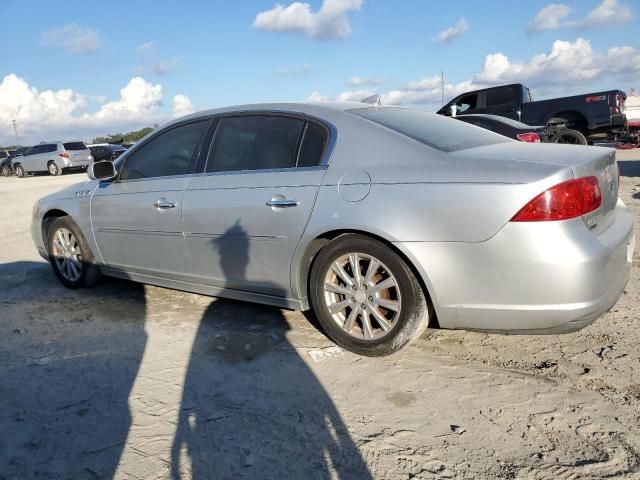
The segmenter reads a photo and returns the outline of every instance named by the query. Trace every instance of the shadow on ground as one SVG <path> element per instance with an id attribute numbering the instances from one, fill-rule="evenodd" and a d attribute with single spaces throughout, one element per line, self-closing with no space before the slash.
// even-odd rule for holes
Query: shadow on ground
<path id="1" fill-rule="evenodd" d="M 288 339 L 289 324 L 280 309 L 224 300 L 213 300 L 204 312 L 186 309 L 179 320 L 190 324 L 197 331 L 184 378 L 165 378 L 161 375 L 143 380 L 160 389 L 183 385 L 181 404 L 165 408 L 170 418 L 159 418 L 175 436 L 164 440 L 131 423 L 141 405 L 144 415 L 153 415 L 153 395 L 135 389 L 150 335 L 171 335 L 170 315 L 160 321 L 148 314 L 192 296 L 118 280 L 106 280 L 94 288 L 72 291 L 62 288 L 46 263 L 20 262 L 0 265 L 3 288 L 0 294 L 0 427 L 0 478 L 92 479 L 165 474 L 174 478 L 233 478 L 244 476 L 259 478 L 372 478 L 367 467 L 328 393 Z M 122 465 L 122 458 L 138 458 L 146 470 L 132 462 Z M 235 231 L 233 246 L 237 250 L 239 239 Z M 132 404 L 132 391 L 139 395 Z"/>

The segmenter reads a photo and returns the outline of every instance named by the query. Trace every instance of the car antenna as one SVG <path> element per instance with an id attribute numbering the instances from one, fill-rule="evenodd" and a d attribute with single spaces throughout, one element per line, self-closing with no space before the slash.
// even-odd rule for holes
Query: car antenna
<path id="1" fill-rule="evenodd" d="M 381 95 L 377 94 L 375 94 L 361 100 L 361 103 L 373 104 L 375 106 L 380 106 L 381 104 Z"/>

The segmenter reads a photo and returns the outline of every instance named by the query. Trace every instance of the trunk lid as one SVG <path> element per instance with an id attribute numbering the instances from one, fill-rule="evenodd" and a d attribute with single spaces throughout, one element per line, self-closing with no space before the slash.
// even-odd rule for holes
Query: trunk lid
<path id="1" fill-rule="evenodd" d="M 509 143 L 488 146 L 456 152 L 457 157 L 473 156 L 479 158 L 489 158 L 497 160 L 505 160 L 565 166 L 571 169 L 575 178 L 595 176 L 598 180 L 602 196 L 602 204 L 600 208 L 584 216 L 583 220 L 591 232 L 597 235 L 608 227 L 613 219 L 613 214 L 618 198 L 618 187 L 619 180 L 615 149 L 572 145 L 544 144 L 532 144 L 520 143 L 518 149 L 510 148 L 513 144 Z"/>

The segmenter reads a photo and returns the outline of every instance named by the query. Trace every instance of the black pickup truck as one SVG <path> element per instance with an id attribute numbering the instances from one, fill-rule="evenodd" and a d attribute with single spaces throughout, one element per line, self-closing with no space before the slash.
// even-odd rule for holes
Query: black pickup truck
<path id="1" fill-rule="evenodd" d="M 534 101 L 530 90 L 522 84 L 511 84 L 467 92 L 458 96 L 442 107 L 437 113 L 445 115 L 484 114 L 498 115 L 518 120 L 529 125 L 546 125 L 546 133 L 551 142 L 584 144 L 596 142 L 606 142 L 631 141 L 624 112 L 625 93 L 619 90 L 612 90 L 538 101 Z"/>

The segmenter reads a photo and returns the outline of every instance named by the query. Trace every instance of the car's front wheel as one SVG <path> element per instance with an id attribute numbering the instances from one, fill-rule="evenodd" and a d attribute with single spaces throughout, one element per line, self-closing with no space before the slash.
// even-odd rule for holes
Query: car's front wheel
<path id="1" fill-rule="evenodd" d="M 22 165 L 16 165 L 15 168 L 15 172 L 17 177 L 20 178 L 24 178 L 25 176 L 25 171 Z"/>
<path id="2" fill-rule="evenodd" d="M 430 313 L 429 304 L 420 283 L 407 263 L 395 252 L 382 242 L 361 235 L 349 234 L 337 238 L 322 249 L 314 262 L 311 273 L 310 293 L 314 311 L 328 336 L 340 346 L 355 353 L 368 356 L 382 356 L 395 352 L 420 336 L 428 326 Z"/>
<path id="3" fill-rule="evenodd" d="M 73 289 L 93 286 L 101 277 L 101 273 L 95 262 L 94 257 L 82 233 L 76 223 L 69 216 L 56 218 L 51 224 L 48 234 L 48 249 L 50 262 L 57 277 L 67 288 Z"/>

